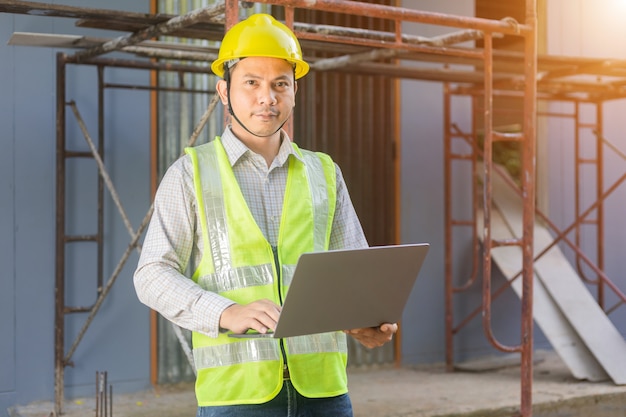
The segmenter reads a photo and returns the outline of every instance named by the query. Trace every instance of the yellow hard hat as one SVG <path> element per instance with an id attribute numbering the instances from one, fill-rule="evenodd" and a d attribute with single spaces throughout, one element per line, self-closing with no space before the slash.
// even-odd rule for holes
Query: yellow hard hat
<path id="1" fill-rule="evenodd" d="M 212 63 L 211 68 L 214 74 L 223 77 L 225 72 L 224 64 L 229 61 L 247 57 L 267 57 L 284 59 L 293 64 L 295 72 L 295 79 L 299 79 L 308 73 L 309 65 L 303 60 L 300 45 L 294 33 L 286 26 L 268 14 L 255 14 L 236 24 L 227 32 L 222 41 L 217 59 Z"/>

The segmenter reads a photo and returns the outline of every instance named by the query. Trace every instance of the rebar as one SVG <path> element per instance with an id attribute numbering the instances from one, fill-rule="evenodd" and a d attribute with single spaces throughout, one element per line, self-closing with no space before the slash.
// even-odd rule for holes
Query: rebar
<path id="1" fill-rule="evenodd" d="M 113 417 L 113 398 L 112 385 L 107 383 L 108 375 L 106 371 L 102 372 L 96 371 L 96 382 L 95 413 L 95 417 Z"/>

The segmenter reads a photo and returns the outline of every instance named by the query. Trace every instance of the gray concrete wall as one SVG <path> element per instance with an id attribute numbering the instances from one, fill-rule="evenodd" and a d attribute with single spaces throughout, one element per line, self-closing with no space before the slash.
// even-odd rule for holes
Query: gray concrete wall
<path id="1" fill-rule="evenodd" d="M 48 48 L 6 46 L 12 32 L 64 33 L 89 34 L 96 36 L 119 36 L 119 34 L 75 28 L 72 19 L 0 14 L 0 144 L 0 248 L 0 416 L 5 416 L 7 407 L 36 400 L 52 400 L 54 393 L 55 164 L 55 85 L 56 51 Z M 132 274 L 138 258 L 134 253 L 73 357 L 75 367 L 66 369 L 66 389 L 68 395 L 94 395 L 95 371 L 107 371 L 111 382 L 118 392 L 148 387 L 149 383 L 149 312 L 137 301 L 132 284 Z M 133 224 L 138 225 L 149 205 L 149 102 L 147 93 L 112 90 L 106 93 L 106 164 Z M 68 162 L 68 202 L 67 233 L 90 234 L 96 231 L 95 203 L 96 164 L 89 160 Z M 84 306 L 94 303 L 96 296 L 95 267 L 95 244 L 81 243 L 68 246 L 67 287 L 66 295 L 68 304 Z M 92 136 L 96 137 L 96 70 L 92 67 L 69 66 L 66 98 L 75 100 Z M 106 245 L 104 250 L 105 280 L 109 277 L 128 243 L 129 237 L 107 192 L 105 204 Z M 148 12 L 148 3 L 117 0 L 106 2 L 76 0 L 62 3 L 72 5 Z M 112 70 L 104 75 L 109 82 L 139 83 L 146 85 L 149 81 L 147 73 L 128 70 Z M 88 147 L 68 109 L 68 144 L 73 149 L 85 151 Z M 86 314 L 77 314 L 66 321 L 66 350 L 72 342 L 86 318 Z"/>

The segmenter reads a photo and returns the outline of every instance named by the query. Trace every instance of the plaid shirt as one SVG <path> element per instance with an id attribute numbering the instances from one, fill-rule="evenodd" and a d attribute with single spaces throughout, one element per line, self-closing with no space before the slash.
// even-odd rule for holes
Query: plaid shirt
<path id="1" fill-rule="evenodd" d="M 219 330 L 219 320 L 222 312 L 234 302 L 217 294 L 203 290 L 189 278 L 202 258 L 204 248 L 194 192 L 192 163 L 188 156 L 183 156 L 171 165 L 160 184 L 154 200 L 154 210 L 134 277 L 135 287 L 140 301 L 157 311 L 169 320 L 184 328 L 205 334 L 211 337 L 217 337 Z M 251 151 L 227 128 L 221 137 L 222 142 L 245 200 L 255 220 L 271 246 L 277 245 L 284 193 L 288 169 L 288 158 L 300 158 L 294 151 L 286 134 L 282 131 L 283 139 L 279 151 L 269 168 L 262 156 Z M 341 172 L 337 166 L 337 197 L 336 210 L 330 238 L 330 249 L 346 249 L 367 247 L 367 242 L 351 201 Z"/>

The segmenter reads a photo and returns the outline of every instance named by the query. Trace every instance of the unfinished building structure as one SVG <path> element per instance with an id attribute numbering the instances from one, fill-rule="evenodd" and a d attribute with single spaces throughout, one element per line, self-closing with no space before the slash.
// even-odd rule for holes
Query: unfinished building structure
<path id="1" fill-rule="evenodd" d="M 532 415 L 533 325 L 535 320 L 578 379 L 599 380 L 609 377 L 617 384 L 626 384 L 626 364 L 622 359 L 626 350 L 623 337 L 606 317 L 626 301 L 623 293 L 603 270 L 604 238 L 603 202 L 625 181 L 626 175 L 607 185 L 603 179 L 606 146 L 626 160 L 625 156 L 602 135 L 603 102 L 626 97 L 626 62 L 613 61 L 537 55 L 537 1 L 525 0 L 523 20 L 468 17 L 422 11 L 388 5 L 341 0 L 262 0 L 254 3 L 276 6 L 271 11 L 294 29 L 313 72 L 336 71 L 343 73 L 438 82 L 444 84 L 444 153 L 442 159 L 445 175 L 445 306 L 446 362 L 451 372 L 455 362 L 454 338 L 470 320 L 481 315 L 488 341 L 499 350 L 521 354 L 521 416 Z M 150 216 L 150 209 L 137 229 L 128 222 L 104 163 L 105 134 L 103 130 L 106 89 L 114 88 L 164 90 L 156 81 L 149 86 L 114 85 L 103 80 L 107 68 L 130 68 L 155 72 L 211 74 L 206 62 L 214 60 L 218 47 L 189 45 L 164 41 L 162 37 L 219 40 L 226 29 L 238 22 L 241 9 L 252 4 L 230 0 L 177 15 L 134 13 L 8 0 L 0 3 L 0 12 L 78 18 L 77 27 L 102 28 L 128 33 L 115 39 L 16 33 L 11 43 L 77 49 L 57 54 L 56 141 L 55 396 L 58 414 L 62 411 L 65 370 L 132 252 L 139 249 L 141 238 Z M 594 156 L 576 151 L 576 175 L 592 167 L 596 200 L 586 205 L 576 196 L 575 221 L 564 228 L 557 227 L 536 205 L 536 155 L 538 119 L 569 118 L 575 122 L 576 149 L 589 147 L 588 130 L 593 130 Z M 67 232 L 67 163 L 75 158 L 94 158 L 99 171 L 97 232 L 88 236 Z M 99 249 L 96 277 L 97 299 L 91 307 L 73 307 L 65 300 L 69 244 L 94 242 Z M 67 70 L 69 66 L 98 68 L 98 132 L 96 141 L 92 140 L 76 102 L 66 95 Z M 106 234 L 102 204 L 107 189 L 123 217 L 131 239 L 108 280 L 104 278 L 102 248 Z M 500 342 L 492 330 L 492 301 L 511 287 L 521 298 L 519 343 L 511 345 Z M 382 22 L 380 30 L 315 23 L 304 20 L 311 11 L 373 19 Z M 494 149 L 502 143 L 514 145 L 519 164 L 513 178 L 494 162 Z M 459 229 L 471 235 L 472 268 L 458 270 L 456 238 Z M 90 152 L 77 152 L 66 145 L 66 126 L 72 115 L 87 140 Z M 481 284 L 482 302 L 465 315 L 455 311 L 456 299 Z M 448 34 L 435 37 L 408 36 L 402 28 L 415 23 L 444 27 Z M 86 313 L 85 322 L 71 346 L 66 344 L 65 326 L 68 314 Z M 509 130 L 500 129 L 501 100 L 513 100 L 516 128 Z M 454 100 L 470 100 L 471 123 L 465 127 L 455 123 Z M 593 257 L 580 249 L 583 224 L 596 236 Z M 213 99 L 191 134 L 190 143 L 194 143 L 216 107 Z M 514 38 L 524 47 L 518 52 L 496 49 L 493 40 Z M 563 266 L 564 255 L 557 253 L 559 246 L 573 248 L 577 270 Z M 598 287 L 595 300 L 586 295 L 586 288 L 571 284 L 579 275 Z M 492 288 L 492 261 L 508 279 L 505 286 Z M 570 102 L 574 111 L 555 113 L 540 103 Z M 456 209 L 458 188 L 467 188 L 470 208 Z M 595 121 L 581 121 L 581 105 L 595 107 Z M 380 243 L 396 243 L 399 233 L 384 229 Z M 585 315 L 594 314 L 600 318 L 592 323 L 579 317 L 580 305 L 585 305 Z M 575 292 L 576 309 L 558 294 Z M 381 193 L 388 183 L 373 188 Z M 190 91 L 183 85 L 171 91 Z M 395 206 L 377 209 L 393 211 Z"/>

